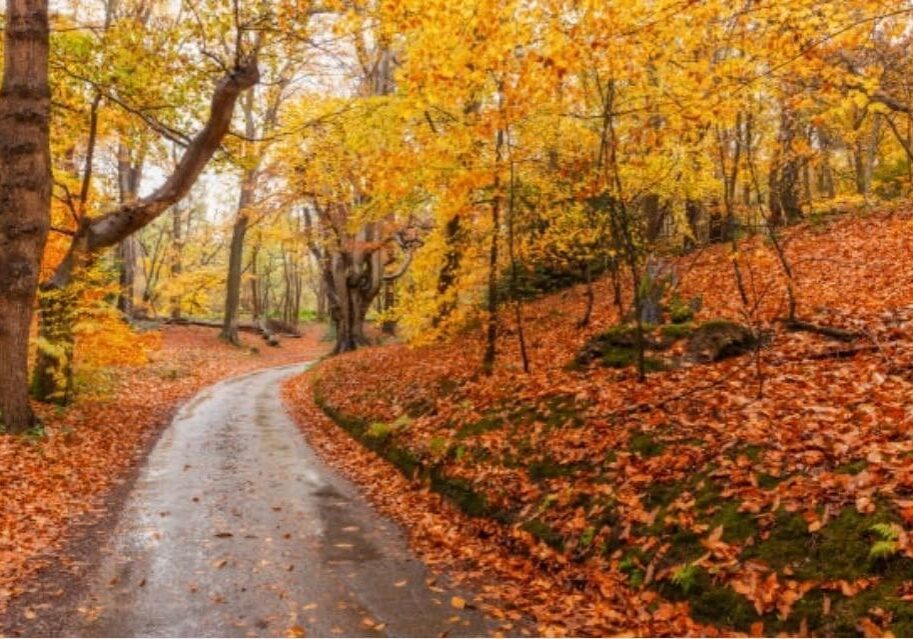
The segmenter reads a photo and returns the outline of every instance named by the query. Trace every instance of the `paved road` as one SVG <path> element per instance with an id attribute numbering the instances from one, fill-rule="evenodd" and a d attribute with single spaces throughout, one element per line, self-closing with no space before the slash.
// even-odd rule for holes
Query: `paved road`
<path id="1" fill-rule="evenodd" d="M 352 485 L 322 465 L 284 410 L 279 395 L 282 380 L 302 369 L 296 366 L 268 370 L 223 382 L 200 393 L 181 410 L 153 450 L 127 502 L 110 544 L 64 634 L 79 636 L 281 636 L 303 632 L 307 636 L 425 636 L 486 634 L 486 622 L 469 610 L 455 610 L 450 604 L 454 593 L 427 586 L 424 566 L 409 553 L 401 529 L 372 510 Z"/>

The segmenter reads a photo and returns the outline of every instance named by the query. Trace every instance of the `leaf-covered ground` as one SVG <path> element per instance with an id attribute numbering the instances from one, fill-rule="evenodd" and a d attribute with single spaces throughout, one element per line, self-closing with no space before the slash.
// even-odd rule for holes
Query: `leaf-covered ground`
<path id="1" fill-rule="evenodd" d="M 368 487 L 379 507 L 408 523 L 414 542 L 431 561 L 458 567 L 468 576 L 488 575 L 481 599 L 500 616 L 522 607 L 549 633 L 748 634 L 913 634 L 913 321 L 913 219 L 909 212 L 818 219 L 787 231 L 782 238 L 794 269 L 800 318 L 857 332 L 862 336 L 849 344 L 809 332 L 788 332 L 776 320 L 786 314 L 785 282 L 772 247 L 760 237 L 742 243 L 737 257 L 749 291 L 749 322 L 772 333 L 759 353 L 653 374 L 642 384 L 630 368 L 570 365 L 586 340 L 618 323 L 608 280 L 597 284 L 593 324 L 583 332 L 575 326 L 586 304 L 582 287 L 557 294 L 523 306 L 533 373 L 522 374 L 513 324 L 503 326 L 498 368 L 490 378 L 478 374 L 483 348 L 478 330 L 423 349 L 399 345 L 367 349 L 328 361 L 287 388 L 288 396 L 317 446 Z M 734 282 L 730 250 L 719 246 L 676 258 L 682 298 L 700 295 L 704 305 L 693 322 L 721 319 L 747 321 Z M 316 406 L 393 464 L 382 464 L 327 423 Z"/>
<path id="2" fill-rule="evenodd" d="M 152 438 L 167 424 L 176 407 L 198 390 L 218 380 L 260 368 L 298 362 L 318 357 L 327 349 L 320 341 L 321 329 L 310 329 L 302 339 L 284 339 L 280 348 L 267 348 L 258 337 L 242 335 L 244 344 L 260 349 L 256 354 L 249 348 L 235 348 L 220 342 L 214 329 L 182 327 L 164 328 L 145 364 L 111 367 L 93 373 L 94 394 L 85 389 L 75 404 L 64 409 L 37 404 L 36 408 L 44 422 L 46 434 L 29 437 L 0 437 L 0 613 L 14 597 L 35 584 L 29 579 L 50 563 L 70 560 L 59 554 L 71 537 L 74 523 L 87 514 L 104 509 L 104 498 L 142 456 Z"/>

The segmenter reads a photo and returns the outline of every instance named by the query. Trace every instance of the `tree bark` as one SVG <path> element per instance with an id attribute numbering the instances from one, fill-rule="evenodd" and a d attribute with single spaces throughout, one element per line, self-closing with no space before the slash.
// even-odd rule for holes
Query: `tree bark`
<path id="1" fill-rule="evenodd" d="M 138 251 L 136 239 L 131 235 L 123 239 L 117 248 L 117 264 L 119 271 L 119 277 L 120 289 L 118 297 L 118 308 L 128 318 L 134 315 L 135 280 L 136 264 Z M 120 206 L 136 201 L 142 176 L 143 162 L 142 155 L 138 158 L 133 158 L 129 148 L 124 143 L 120 143 L 118 149 L 118 181 Z"/>
<path id="2" fill-rule="evenodd" d="M 796 135 L 794 114 L 783 106 L 780 124 L 778 147 L 771 162 L 768 180 L 770 216 L 767 223 L 778 225 L 794 223 L 803 217 L 799 189 L 800 185 L 802 160 L 798 157 L 793 145 Z"/>
<path id="3" fill-rule="evenodd" d="M 176 286 L 176 280 L 181 276 L 183 269 L 182 257 L 183 247 L 183 219 L 181 207 L 176 205 L 172 209 L 172 245 L 170 271 L 172 288 Z M 171 309 L 170 314 L 171 318 L 176 320 L 181 318 L 182 314 L 182 297 L 179 291 L 175 290 L 172 295 L 170 301 Z"/>
<path id="4" fill-rule="evenodd" d="M 490 242 L 488 291 L 488 318 L 486 334 L 486 346 L 483 358 L 483 373 L 490 375 L 493 371 L 497 349 L 499 297 L 498 292 L 498 274 L 501 198 L 500 191 L 501 187 L 500 174 L 501 152 L 504 140 L 504 131 L 499 130 L 496 137 L 495 154 L 495 172 L 493 184 L 494 198 L 491 207 L 492 234 Z"/>
<path id="5" fill-rule="evenodd" d="M 243 186 L 239 206 L 239 211 L 233 227 L 229 258 L 229 267 L 226 285 L 226 298 L 222 330 L 219 338 L 236 345 L 240 344 L 237 325 L 240 300 L 240 295 L 244 241 L 247 229 L 248 219 L 246 212 L 245 195 L 249 190 Z"/>
<path id="6" fill-rule="evenodd" d="M 0 432 L 21 433 L 35 425 L 36 419 L 29 403 L 27 378 L 29 333 L 43 252 L 50 224 L 51 174 L 49 134 L 50 110 L 50 93 L 48 79 L 49 33 L 47 0 L 7 0 L 4 39 L 3 79 L 0 88 Z"/>
<path id="7" fill-rule="evenodd" d="M 444 236 L 447 249 L 442 267 L 438 276 L 437 289 L 437 294 L 440 299 L 447 294 L 456 282 L 462 258 L 461 217 L 457 214 L 450 218 L 444 228 Z M 437 328 L 453 310 L 455 303 L 451 298 L 446 298 L 440 303 L 437 311 L 432 319 L 432 327 Z"/>

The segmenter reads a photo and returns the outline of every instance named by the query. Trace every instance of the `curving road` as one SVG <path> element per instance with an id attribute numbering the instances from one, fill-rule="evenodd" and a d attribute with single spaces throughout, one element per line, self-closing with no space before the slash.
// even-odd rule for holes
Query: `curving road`
<path id="1" fill-rule="evenodd" d="M 279 394 L 282 380 L 301 370 L 301 365 L 262 371 L 209 387 L 184 406 L 156 445 L 129 496 L 110 543 L 63 634 L 80 636 L 429 636 L 486 634 L 491 630 L 476 612 L 451 608 L 452 591 L 428 585 L 424 566 L 409 553 L 401 529 L 372 510 L 352 485 L 329 470 L 317 458 L 283 408 Z"/>

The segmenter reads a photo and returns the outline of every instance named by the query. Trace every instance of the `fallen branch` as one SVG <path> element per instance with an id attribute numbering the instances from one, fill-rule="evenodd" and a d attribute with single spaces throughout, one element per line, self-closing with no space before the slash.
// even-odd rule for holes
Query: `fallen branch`
<path id="1" fill-rule="evenodd" d="M 207 328 L 222 329 L 222 321 L 185 318 L 176 319 L 169 318 L 162 321 L 165 324 L 183 326 L 198 326 Z M 300 338 L 301 334 L 289 333 L 291 332 L 274 333 L 268 330 L 264 331 L 264 327 L 257 323 L 248 322 L 250 323 L 238 323 L 238 330 L 252 333 L 260 335 L 277 335 L 283 338 Z"/>
<path id="2" fill-rule="evenodd" d="M 841 341 L 850 342 L 862 337 L 861 333 L 840 328 L 815 324 L 801 320 L 785 318 L 780 318 L 778 321 L 783 323 L 788 330 L 810 332 L 815 333 Z"/>

